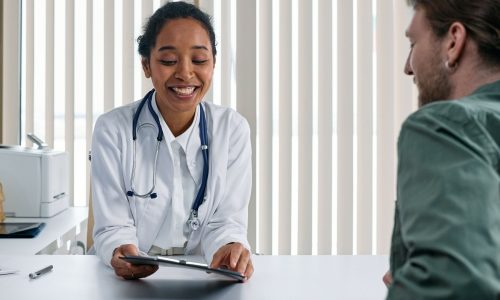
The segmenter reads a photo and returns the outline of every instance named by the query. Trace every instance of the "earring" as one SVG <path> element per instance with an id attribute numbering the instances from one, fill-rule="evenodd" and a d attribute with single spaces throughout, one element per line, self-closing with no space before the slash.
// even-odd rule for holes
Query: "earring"
<path id="1" fill-rule="evenodd" d="M 454 71 L 458 66 L 458 63 L 456 62 L 452 65 L 449 64 L 449 61 L 446 61 L 445 63 L 445 67 L 448 69 L 450 69 L 450 71 Z"/>

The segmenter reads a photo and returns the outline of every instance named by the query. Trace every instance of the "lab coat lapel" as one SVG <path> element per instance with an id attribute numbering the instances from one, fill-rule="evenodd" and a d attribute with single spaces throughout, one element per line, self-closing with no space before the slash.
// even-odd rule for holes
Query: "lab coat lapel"
<path id="1" fill-rule="evenodd" d="M 199 127 L 200 114 L 201 112 L 197 106 L 197 114 L 193 122 L 195 122 L 193 129 L 189 137 L 186 147 L 186 157 L 187 165 L 191 175 L 197 186 L 201 185 L 201 180 L 203 168 L 203 159 L 201 153 L 200 128 Z"/>
<path id="2" fill-rule="evenodd" d="M 214 183 L 212 174 L 214 166 L 214 153 L 211 148 L 213 144 L 212 142 L 213 138 L 212 134 L 213 130 L 212 121 L 212 115 L 209 107 L 203 102 L 202 104 L 205 111 L 205 116 L 207 128 L 207 132 L 209 155 L 209 171 L 206 189 L 205 192 L 205 199 L 199 208 L 198 212 L 198 216 L 202 225 L 203 226 L 207 217 L 207 214 L 210 210 L 212 206 L 213 202 L 211 196 L 211 191 Z M 201 152 L 201 146 L 199 126 L 197 126 L 197 130 L 193 133 L 194 138 L 191 138 L 197 141 L 190 144 L 194 144 L 197 149 L 194 151 L 189 151 L 192 153 L 196 153 L 196 161 L 199 166 L 198 170 L 202 170 L 197 173 L 197 183 L 199 187 L 201 184 L 203 168 L 203 158 Z"/>
<path id="3" fill-rule="evenodd" d="M 170 147 L 168 146 L 164 137 L 163 141 L 161 142 L 158 156 L 156 182 L 155 192 L 157 193 L 158 197 L 153 199 L 149 198 L 143 199 L 148 201 L 142 213 L 139 217 L 141 221 L 137 229 L 138 231 L 138 236 L 144 237 L 143 242 L 140 246 L 140 248 L 148 251 L 153 243 L 160 229 L 166 216 L 167 208 L 170 204 L 171 198 L 171 192 L 168 188 L 168 186 L 172 186 L 172 179 L 173 169 L 172 156 L 170 152 Z M 146 113 L 142 113 L 141 116 L 144 121 L 156 125 L 155 121 L 147 107 L 145 107 Z M 157 114 L 158 112 L 153 99 L 153 107 Z M 139 157 L 136 159 L 145 159 Z"/>
<path id="4" fill-rule="evenodd" d="M 213 203 L 213 199 L 211 196 L 211 191 L 214 184 L 212 173 L 213 171 L 213 151 L 211 150 L 212 134 L 212 116 L 208 106 L 202 103 L 205 113 L 207 125 L 207 129 L 209 148 L 209 174 L 205 194 L 205 200 L 198 209 L 198 215 L 201 225 L 199 230 L 191 232 L 186 249 L 186 253 L 196 253 L 196 247 L 199 246 L 200 240 L 206 228 L 207 215 L 212 213 Z M 201 154 L 201 145 L 199 127 L 199 123 L 198 123 L 192 133 L 190 142 L 188 144 L 188 153 L 192 157 L 186 156 L 188 161 L 195 161 L 196 165 L 191 165 L 188 163 L 190 171 L 196 178 L 195 178 L 198 188 L 201 184 L 203 168 L 203 158 Z M 198 167 L 198 171 L 194 171 Z"/>

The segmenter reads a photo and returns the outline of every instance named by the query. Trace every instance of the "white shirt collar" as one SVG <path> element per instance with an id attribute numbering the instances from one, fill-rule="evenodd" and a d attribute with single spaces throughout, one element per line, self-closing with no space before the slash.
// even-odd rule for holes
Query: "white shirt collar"
<path id="1" fill-rule="evenodd" d="M 195 127 L 199 124 L 199 105 L 197 105 L 194 118 L 188 129 L 180 135 L 176 137 L 174 136 L 160 112 L 158 107 L 156 101 L 152 101 L 152 107 L 155 112 L 159 117 L 162 128 L 166 142 L 170 144 L 175 141 L 180 144 L 185 153 L 187 153 L 187 147 L 190 140 Z M 156 90 L 151 98 L 154 100 L 156 99 Z"/>

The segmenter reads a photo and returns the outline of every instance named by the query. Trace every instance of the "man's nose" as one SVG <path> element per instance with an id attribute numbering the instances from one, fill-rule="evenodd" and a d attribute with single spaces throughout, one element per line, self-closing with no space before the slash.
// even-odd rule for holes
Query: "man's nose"
<path id="1" fill-rule="evenodd" d="M 411 66 L 410 60 L 411 52 L 410 55 L 408 55 L 404 69 L 404 73 L 408 75 L 412 75 L 414 74 L 412 69 Z"/>

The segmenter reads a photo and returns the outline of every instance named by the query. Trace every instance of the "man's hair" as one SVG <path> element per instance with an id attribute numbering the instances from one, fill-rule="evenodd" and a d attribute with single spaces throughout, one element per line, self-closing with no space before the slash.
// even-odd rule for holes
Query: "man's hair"
<path id="1" fill-rule="evenodd" d="M 139 36 L 137 40 L 138 44 L 138 51 L 141 56 L 149 59 L 151 51 L 155 46 L 156 39 L 164 24 L 170 20 L 184 18 L 192 18 L 199 22 L 202 27 L 207 31 L 211 44 L 214 59 L 217 53 L 216 48 L 216 40 L 213 26 L 211 21 L 211 17 L 192 4 L 179 1 L 180 2 L 168 2 L 157 10 L 149 19 L 145 25 L 143 35 Z"/>
<path id="2" fill-rule="evenodd" d="M 468 34 L 477 44 L 479 53 L 484 63 L 492 64 L 500 67 L 500 0 L 407 0 L 407 3 L 414 8 L 420 7 L 424 9 L 426 16 L 430 23 L 432 30 L 439 39 L 445 36 L 453 22 L 459 22 L 464 25 Z"/>

